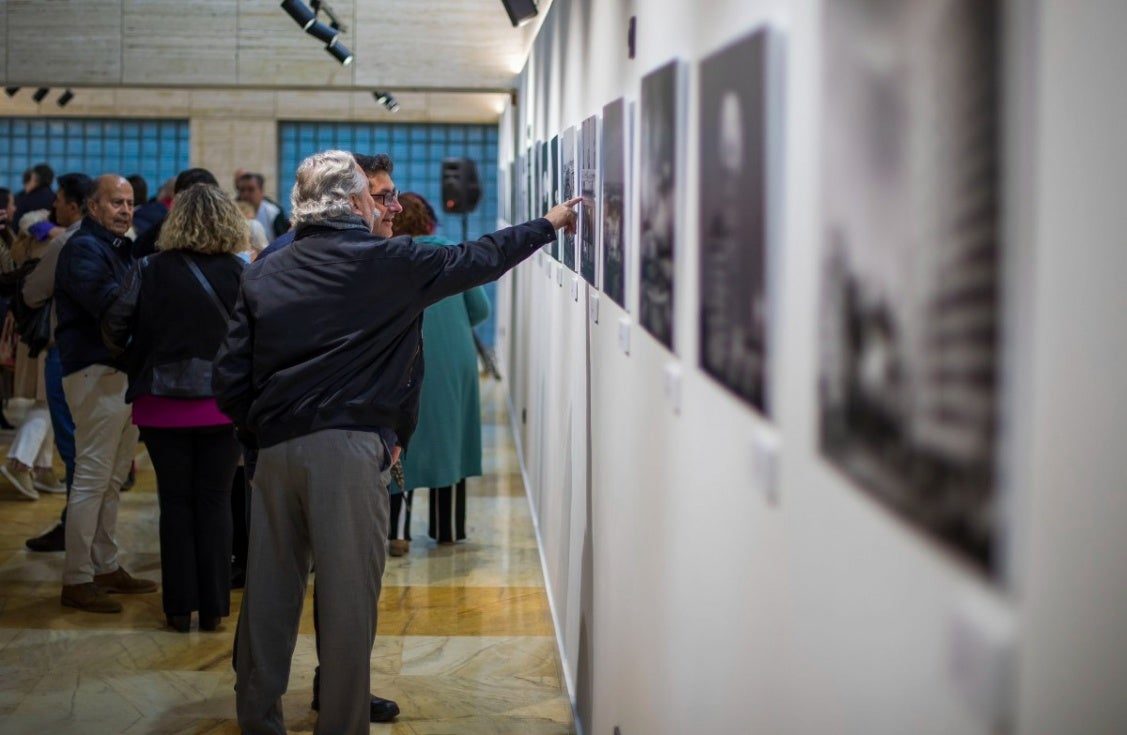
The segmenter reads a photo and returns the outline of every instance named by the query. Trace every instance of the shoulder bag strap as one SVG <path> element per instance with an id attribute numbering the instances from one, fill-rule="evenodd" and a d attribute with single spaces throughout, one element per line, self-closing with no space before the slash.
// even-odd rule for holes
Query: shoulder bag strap
<path id="1" fill-rule="evenodd" d="M 212 286 L 197 264 L 182 251 L 177 251 L 195 277 L 225 322 L 230 319 L 230 313 L 219 298 Z"/>

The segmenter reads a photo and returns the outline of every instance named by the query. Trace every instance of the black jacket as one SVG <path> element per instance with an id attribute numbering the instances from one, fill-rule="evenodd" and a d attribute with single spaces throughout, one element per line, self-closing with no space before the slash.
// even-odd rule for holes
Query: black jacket
<path id="1" fill-rule="evenodd" d="M 55 199 L 55 192 L 48 186 L 41 186 L 29 192 L 17 194 L 15 198 L 16 208 L 9 226 L 14 232 L 19 232 L 19 223 L 25 213 L 45 209 L 53 215 L 53 206 Z"/>
<path id="2" fill-rule="evenodd" d="M 102 364 L 121 369 L 122 365 L 102 342 L 100 323 L 103 314 L 113 300 L 133 261 L 131 254 L 132 242 L 127 238 L 117 237 L 87 216 L 80 227 L 60 251 L 55 275 L 56 339 L 64 376 L 94 364 Z"/>
<path id="3" fill-rule="evenodd" d="M 423 369 L 421 319 L 424 308 L 446 297 L 497 278 L 556 236 L 549 222 L 543 219 L 502 230 L 478 241 L 447 248 L 415 244 L 411 237 L 375 238 L 356 216 L 334 222 L 300 227 L 293 244 L 248 267 L 227 338 L 216 359 L 213 387 L 221 409 L 239 426 L 254 433 L 261 448 L 329 428 L 392 429 L 405 449 L 416 426 Z"/>
<path id="4" fill-rule="evenodd" d="M 229 314 L 233 310 L 245 264 L 237 257 L 229 254 L 210 255 L 181 250 L 161 252 L 137 261 L 115 299 L 102 318 L 102 332 L 107 345 L 116 355 L 123 352 L 129 379 L 126 401 L 132 401 L 137 395 L 151 395 L 175 398 L 206 398 L 212 396 L 212 374 L 214 358 L 227 332 L 227 317 L 221 314 L 189 268 L 186 258 L 196 264 Z"/>

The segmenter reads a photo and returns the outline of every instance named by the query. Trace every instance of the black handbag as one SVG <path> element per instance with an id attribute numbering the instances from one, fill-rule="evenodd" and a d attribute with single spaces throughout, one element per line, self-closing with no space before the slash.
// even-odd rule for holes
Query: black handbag
<path id="1" fill-rule="evenodd" d="M 18 294 L 14 297 L 13 308 L 16 319 L 16 329 L 21 341 L 27 345 L 29 357 L 35 358 L 47 347 L 51 339 L 51 315 L 53 298 L 36 308 L 29 307 L 23 300 L 22 295 Z"/>

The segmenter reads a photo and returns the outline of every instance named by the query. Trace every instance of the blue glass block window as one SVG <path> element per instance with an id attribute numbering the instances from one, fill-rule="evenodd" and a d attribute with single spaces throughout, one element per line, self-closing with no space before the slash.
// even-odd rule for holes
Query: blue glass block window
<path id="1" fill-rule="evenodd" d="M 388 153 L 394 162 L 393 180 L 400 191 L 414 191 L 425 197 L 437 211 L 440 221 L 439 234 L 453 241 L 462 240 L 462 217 L 441 212 L 441 160 L 448 157 L 471 157 L 476 163 L 483 194 L 476 210 L 467 217 L 467 234 L 472 239 L 495 231 L 498 213 L 497 190 L 497 127 L 492 125 L 398 123 L 392 124 L 307 122 L 281 122 L 279 126 L 279 200 L 288 213 L 296 168 L 304 158 L 319 151 L 335 148 L 369 154 Z M 492 317 L 477 329 L 485 343 L 492 344 L 495 327 Z M 491 302 L 495 302 L 494 285 L 486 286 Z"/>
<path id="2" fill-rule="evenodd" d="M 0 121 L 0 185 L 15 191 L 22 191 L 22 174 L 28 168 L 43 161 L 49 164 L 57 174 L 80 172 L 95 177 L 103 173 L 140 174 L 149 184 L 150 195 L 154 195 L 162 182 L 189 166 L 189 125 L 187 120 L 8 118 Z"/>

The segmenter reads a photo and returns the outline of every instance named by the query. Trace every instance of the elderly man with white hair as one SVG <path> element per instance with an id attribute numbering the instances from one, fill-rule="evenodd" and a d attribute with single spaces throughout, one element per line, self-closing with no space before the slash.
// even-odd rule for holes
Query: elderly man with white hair
<path id="1" fill-rule="evenodd" d="M 216 360 L 213 386 L 221 408 L 259 449 L 251 513 L 250 556 L 237 644 L 237 711 L 243 733 L 284 735 L 281 695 L 285 693 L 310 564 L 316 563 L 320 623 L 321 703 L 316 733 L 343 735 L 369 732 L 370 659 L 386 552 L 389 472 L 401 449 L 407 449 L 416 424 L 422 376 L 421 315 L 428 304 L 495 279 L 553 239 L 559 228 L 574 228 L 577 199 L 555 206 L 546 216 L 452 248 L 419 246 L 409 237 L 374 237 L 376 207 L 365 175 L 349 152 L 328 151 L 308 157 L 298 168 L 291 202 L 297 234 L 292 245 L 248 267 L 225 343 Z"/>

